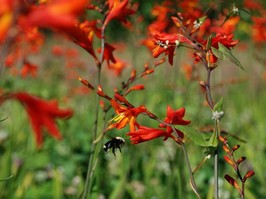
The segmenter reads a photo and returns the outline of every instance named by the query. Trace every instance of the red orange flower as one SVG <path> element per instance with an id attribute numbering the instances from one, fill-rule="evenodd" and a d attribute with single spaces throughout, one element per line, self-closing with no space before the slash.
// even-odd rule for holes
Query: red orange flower
<path id="1" fill-rule="evenodd" d="M 62 29 L 70 38 L 70 39 L 84 49 L 96 59 L 97 59 L 93 46 L 93 40 L 94 34 L 96 30 L 93 28 L 88 28 L 88 25 L 85 21 L 84 23 L 77 25 L 72 26 L 67 28 Z M 86 25 L 83 24 L 85 23 Z M 93 25 L 95 24 L 90 24 Z"/>
<path id="2" fill-rule="evenodd" d="M 218 43 L 224 44 L 222 45 L 226 47 L 229 49 L 230 49 L 236 45 L 239 41 L 240 40 L 233 40 L 234 35 L 233 34 L 229 34 L 229 35 L 217 33 L 216 36 L 211 39 L 211 44 L 210 46 L 215 48 L 218 49 Z M 208 49 L 208 52 L 206 54 L 206 60 L 210 63 L 212 64 L 217 62 L 217 58 L 213 53 L 211 49 Z M 197 62 L 202 59 L 196 53 L 194 54 L 195 58 L 195 62 L 197 63 Z M 200 42 L 205 46 L 206 49 L 207 47 L 207 41 L 202 41 L 204 42 Z"/>
<path id="3" fill-rule="evenodd" d="M 136 122 L 136 119 L 138 115 L 147 111 L 145 106 L 140 106 L 136 108 L 134 107 L 128 107 L 124 106 L 119 103 L 114 99 L 111 99 L 110 101 L 112 106 L 117 114 L 110 122 L 111 123 L 108 127 L 108 129 L 117 128 L 117 129 L 121 129 L 125 127 L 128 123 L 130 126 L 130 131 L 135 131 L 137 125 L 139 124 Z M 123 98 L 125 97 L 119 96 L 119 101 L 123 100 L 123 103 L 127 103 L 126 99 Z"/>
<path id="4" fill-rule="evenodd" d="M 35 96 L 33 96 L 25 92 L 16 92 L 18 93 L 13 93 L 9 95 L 6 99 L 15 99 L 22 103 L 22 104 L 25 108 L 28 114 L 31 124 L 33 130 L 35 134 L 35 138 L 36 142 L 38 148 L 40 148 L 43 142 L 43 128 L 46 128 L 47 132 L 56 139 L 60 139 L 62 138 L 61 134 L 58 129 L 55 120 L 57 118 L 67 118 L 72 116 L 73 112 L 72 110 L 68 109 L 59 109 L 58 106 L 57 101 L 54 100 L 50 101 L 46 101 Z"/>
<path id="5" fill-rule="evenodd" d="M 71 27 L 77 23 L 77 16 L 83 12 L 87 5 L 89 1 L 87 0 L 54 0 L 52 1 L 48 1 L 48 3 L 33 8 L 29 14 L 26 19 L 26 23 L 28 23 L 35 26 L 55 29 L 59 30 L 62 28 Z"/>
<path id="6" fill-rule="evenodd" d="M 186 125 L 190 124 L 191 121 L 188 120 L 184 120 L 183 118 L 185 114 L 185 108 L 182 107 L 182 108 L 175 110 L 168 106 L 167 109 L 167 115 L 165 119 L 164 120 L 165 123 L 172 125 Z M 169 126 L 166 125 L 162 123 L 158 126 L 161 127 L 166 128 L 166 130 L 169 134 L 173 133 L 173 129 Z M 175 129 L 178 136 L 178 137 L 183 138 L 184 136 L 182 132 L 177 129 Z"/>
<path id="7" fill-rule="evenodd" d="M 266 17 L 265 19 L 266 15 L 266 11 L 265 11 L 262 13 L 262 17 L 252 17 L 252 19 L 254 23 L 253 27 L 251 28 L 252 32 L 252 36 L 253 40 L 257 43 L 266 43 Z"/>
<path id="8" fill-rule="evenodd" d="M 202 11 L 200 10 L 202 10 L 200 6 L 199 0 L 189 0 L 191 1 L 182 0 L 179 5 L 181 7 L 182 11 L 182 17 L 183 17 L 187 20 L 191 20 L 193 21 L 201 17 L 202 15 Z"/>
<path id="9" fill-rule="evenodd" d="M 136 131 L 132 131 L 126 134 L 131 137 L 130 138 L 132 144 L 136 144 L 147 141 L 152 140 L 159 137 L 164 137 L 164 140 L 168 139 L 167 138 L 172 136 L 170 132 L 170 134 L 164 130 L 162 129 L 151 128 L 149 127 L 143 126 L 139 126 L 139 127 Z"/>
<path id="10" fill-rule="evenodd" d="M 109 65 L 108 68 L 114 72 L 116 74 L 114 75 L 120 76 L 122 72 L 126 66 L 127 65 L 126 62 L 123 61 L 119 59 L 117 59 L 116 62 Z"/>
<path id="11" fill-rule="evenodd" d="M 164 120 L 165 123 L 173 125 L 187 125 L 192 121 L 186 120 L 183 119 L 183 118 L 185 114 L 185 108 L 182 107 L 182 108 L 176 110 L 172 109 L 169 105 L 167 108 L 167 115 L 165 119 Z M 160 127 L 165 127 L 165 124 L 160 124 Z"/>
<path id="12" fill-rule="evenodd" d="M 6 36 L 7 33 L 11 25 L 13 18 L 14 18 L 13 13 L 14 2 L 11 1 L 13 0 L 3 0 L 1 1 L 0 16 L 0 44 L 3 41 Z"/>
<path id="13" fill-rule="evenodd" d="M 22 68 L 21 69 L 21 76 L 25 78 L 26 77 L 30 75 L 33 77 L 36 77 L 36 75 L 38 68 L 37 66 L 27 61 L 24 61 L 24 64 Z"/>
<path id="14" fill-rule="evenodd" d="M 108 66 L 110 65 L 110 61 L 114 63 L 116 63 L 116 60 L 113 54 L 113 52 L 115 49 L 113 46 L 107 43 L 105 43 L 104 50 L 103 59 L 102 61 L 106 60 Z M 101 51 L 101 48 L 98 50 Z"/>
<path id="15" fill-rule="evenodd" d="M 214 38 L 212 38 L 211 42 L 211 46 L 218 49 L 218 43 L 220 43 L 227 47 L 229 49 L 235 46 L 239 41 L 240 40 L 233 40 L 234 35 L 233 34 L 227 35 L 218 33 Z M 213 53 L 211 50 L 206 54 L 206 58 L 208 62 L 212 64 L 217 62 L 217 58 Z"/>
<path id="16" fill-rule="evenodd" d="M 224 22 L 222 21 L 224 21 L 224 17 L 220 17 L 222 18 L 215 23 L 216 25 L 212 27 L 210 27 L 210 31 L 213 32 L 219 33 L 222 34 L 232 34 L 234 32 L 237 25 L 240 20 L 240 17 L 239 16 L 236 16 L 232 17 L 228 19 Z M 223 24 L 222 26 L 219 24 Z"/>
<path id="17" fill-rule="evenodd" d="M 182 143 L 182 137 L 183 139 L 184 135 L 182 132 L 177 129 L 173 129 L 173 128 L 165 124 L 166 123 L 170 125 L 187 125 L 191 122 L 187 120 L 184 120 L 183 118 L 185 114 L 185 109 L 181 108 L 177 110 L 173 110 L 169 105 L 167 108 L 167 115 L 165 119 L 164 120 L 164 124 L 162 123 L 158 126 L 162 128 L 161 129 L 148 127 L 139 125 L 138 127 L 137 125 L 137 130 L 131 131 L 126 135 L 130 136 L 130 139 L 132 143 L 132 144 L 136 144 L 147 141 L 155 139 L 159 137 L 164 137 L 164 141 L 168 139 L 169 137 L 176 141 L 178 144 Z M 177 136 L 172 135 L 173 131 L 177 133 Z"/>
<path id="18" fill-rule="evenodd" d="M 149 25 L 149 29 L 152 30 L 163 31 L 169 26 L 170 22 L 169 17 L 169 12 L 170 14 L 173 10 L 173 5 L 167 5 L 172 3 L 168 1 L 163 1 L 161 5 L 156 4 L 151 11 L 151 15 L 155 17 L 156 17 L 155 21 Z"/>
<path id="19" fill-rule="evenodd" d="M 105 28 L 110 21 L 114 19 L 117 19 L 123 22 L 126 22 L 126 17 L 127 15 L 131 15 L 135 13 L 135 11 L 129 8 L 127 8 L 128 0 L 108 0 L 109 9 L 109 13 L 108 13 L 103 25 L 103 28 Z"/>
<path id="20" fill-rule="evenodd" d="M 174 34 L 160 33 L 154 30 L 152 30 L 151 33 L 154 39 L 154 41 L 157 45 L 153 50 L 152 52 L 154 57 L 156 58 L 157 57 L 161 54 L 164 53 L 167 55 L 168 55 L 168 60 L 171 65 L 173 64 L 173 58 L 176 47 L 181 43 L 186 43 L 192 45 L 193 45 L 193 43 L 192 41 L 181 34 Z"/>
<path id="21" fill-rule="evenodd" d="M 234 35 L 233 34 L 227 35 L 218 33 L 215 37 L 212 38 L 211 42 L 211 46 L 215 48 L 218 48 L 218 43 L 220 43 L 227 47 L 227 48 L 231 48 L 235 46 L 239 41 L 240 40 L 233 40 Z"/>

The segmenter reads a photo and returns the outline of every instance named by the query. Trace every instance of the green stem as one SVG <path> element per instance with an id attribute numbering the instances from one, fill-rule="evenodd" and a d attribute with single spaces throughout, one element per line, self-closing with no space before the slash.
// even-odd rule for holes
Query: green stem
<path id="1" fill-rule="evenodd" d="M 92 168 L 96 167 L 96 164 L 92 164 L 94 163 L 95 151 L 97 143 L 92 142 L 92 146 L 90 154 L 90 156 L 88 164 L 86 177 L 84 191 L 82 195 L 82 199 L 91 198 L 92 180 L 94 172 L 94 169 Z M 97 66 L 98 70 L 97 83 L 99 86 L 101 83 L 101 70 L 103 61 L 105 42 L 105 28 L 102 28 L 101 37 L 101 48 L 100 61 Z M 100 103 L 100 96 L 98 95 L 96 95 L 96 113 L 94 125 L 93 142 L 97 137 L 98 123 L 99 117 Z"/>
<path id="2" fill-rule="evenodd" d="M 184 153 L 185 159 L 187 163 L 189 171 L 190 179 L 190 183 L 192 188 L 194 192 L 197 196 L 198 199 L 200 199 L 201 198 L 197 190 L 197 188 L 196 183 L 195 183 L 193 174 L 190 163 L 187 152 L 185 146 L 184 142 L 181 146 L 182 146 L 182 149 Z"/>
<path id="3" fill-rule="evenodd" d="M 215 199 L 218 199 L 219 197 L 219 192 L 218 175 L 218 154 L 219 156 L 218 145 L 214 152 L 214 191 Z M 215 120 L 215 132 L 217 140 L 219 139 L 220 131 L 220 125 L 219 120 Z"/>
<path id="4" fill-rule="evenodd" d="M 218 154 L 219 156 L 218 146 L 217 146 L 214 152 L 214 197 L 215 199 L 219 199 L 219 192 L 218 175 Z M 207 74 L 206 91 L 206 99 L 211 109 L 213 109 L 214 105 L 212 100 L 211 89 L 211 71 L 212 71 L 208 66 L 205 60 L 204 59 L 204 64 L 207 69 Z M 215 123 L 215 133 L 217 138 L 217 140 L 220 134 L 220 125 L 219 120 L 216 120 Z"/>

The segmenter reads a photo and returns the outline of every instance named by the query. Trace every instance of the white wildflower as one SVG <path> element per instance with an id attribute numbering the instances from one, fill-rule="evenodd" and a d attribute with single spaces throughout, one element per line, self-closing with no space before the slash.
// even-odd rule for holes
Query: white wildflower
<path id="1" fill-rule="evenodd" d="M 223 111 L 217 112 L 219 111 L 214 111 L 212 114 L 212 119 L 215 120 L 219 120 L 223 117 L 224 113 Z"/>

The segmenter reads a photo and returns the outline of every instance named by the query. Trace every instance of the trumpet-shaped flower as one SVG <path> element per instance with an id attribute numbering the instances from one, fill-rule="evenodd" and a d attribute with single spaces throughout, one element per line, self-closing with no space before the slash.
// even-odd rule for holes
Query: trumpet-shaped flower
<path id="1" fill-rule="evenodd" d="M 130 127 L 130 131 L 135 131 L 137 125 L 138 126 L 139 126 L 136 120 L 136 119 L 138 115 L 147 111 L 145 106 L 133 107 L 127 107 L 122 105 L 115 100 L 113 99 L 110 100 L 112 106 L 117 114 L 113 119 L 109 121 L 110 123 L 109 127 L 108 125 L 108 129 L 110 129 L 115 128 L 120 129 L 124 128 L 128 123 Z M 120 97 L 122 97 L 121 95 Z"/>
<path id="2" fill-rule="evenodd" d="M 22 103 L 22 104 L 25 108 L 28 114 L 31 124 L 33 130 L 35 134 L 35 138 L 36 142 L 38 148 L 40 148 L 43 142 L 43 128 L 46 128 L 47 132 L 56 139 L 61 139 L 62 137 L 60 132 L 59 131 L 55 121 L 56 118 L 68 118 L 72 116 L 73 112 L 72 110 L 68 109 L 59 109 L 57 102 L 57 101 L 54 100 L 50 101 L 46 101 L 37 97 L 24 92 L 18 92 L 10 95 L 7 99 L 9 98 L 11 99 L 15 99 Z"/>
<path id="3" fill-rule="evenodd" d="M 183 118 L 185 114 L 185 108 L 182 107 L 182 108 L 175 110 L 168 106 L 167 109 L 167 115 L 165 119 L 164 118 L 164 123 L 162 123 L 158 126 L 161 127 L 166 128 L 166 130 L 169 134 L 173 133 L 173 131 L 172 127 L 166 125 L 166 124 L 175 125 L 187 125 L 192 121 L 186 120 L 183 119 Z M 179 138 L 183 138 L 184 136 L 184 135 L 180 130 L 176 129 L 174 130 Z"/>
<path id="4" fill-rule="evenodd" d="M 164 137 L 164 141 L 168 139 L 168 138 L 172 138 L 174 140 L 178 143 L 182 143 L 182 137 L 183 139 L 184 135 L 182 132 L 170 125 L 186 125 L 190 123 L 190 121 L 186 120 L 183 119 L 183 118 L 185 114 L 185 109 L 181 108 L 177 110 L 173 110 L 169 105 L 167 108 L 167 115 L 163 123 L 162 123 L 158 126 L 162 128 L 161 129 L 148 127 L 139 125 L 138 127 L 137 125 L 137 130 L 131 131 L 126 135 L 130 136 L 130 139 L 132 143 L 132 144 L 136 144 L 147 141 L 155 139 L 159 137 Z M 176 136 L 173 135 L 173 132 L 176 132 Z"/>
<path id="5" fill-rule="evenodd" d="M 164 141 L 165 140 L 170 137 L 172 137 L 171 133 L 169 133 L 163 129 L 150 128 L 150 127 L 143 126 L 139 126 L 139 128 L 135 131 L 130 131 L 130 132 L 126 134 L 131 137 L 130 138 L 132 144 L 136 144 L 147 141 L 152 140 L 159 137 L 164 137 Z"/>
<path id="6" fill-rule="evenodd" d="M 153 36 L 155 44 L 158 45 L 153 49 L 152 53 L 155 58 L 159 56 L 160 54 L 165 53 L 167 56 L 168 54 L 168 60 L 171 65 L 173 64 L 173 58 L 176 47 L 179 46 L 180 43 L 186 43 L 190 45 L 194 45 L 192 41 L 181 34 L 174 34 L 160 33 L 154 30 L 151 30 L 151 35 Z"/>
<path id="7" fill-rule="evenodd" d="M 77 23 L 77 16 L 83 12 L 89 1 L 87 0 L 53 0 L 55 1 L 50 1 L 46 4 L 34 7 L 26 18 L 26 23 L 28 23 L 35 26 L 56 29 L 56 30 L 60 30 L 63 28 L 69 28 L 73 26 L 73 25 Z"/>
<path id="8" fill-rule="evenodd" d="M 182 107 L 182 108 L 176 110 L 172 109 L 169 105 L 167 108 L 167 115 L 165 119 L 164 120 L 165 123 L 173 125 L 187 125 L 191 122 L 188 120 L 184 120 L 183 118 L 185 114 L 185 108 Z M 165 127 L 166 125 L 161 123 L 160 126 L 161 127 Z"/>
<path id="9" fill-rule="evenodd" d="M 135 11 L 129 8 L 127 8 L 128 0 L 108 0 L 109 9 L 109 13 L 108 13 L 103 25 L 103 28 L 105 28 L 110 21 L 114 19 L 117 19 L 123 22 L 126 22 L 126 17 L 127 15 L 131 15 L 135 13 Z"/>

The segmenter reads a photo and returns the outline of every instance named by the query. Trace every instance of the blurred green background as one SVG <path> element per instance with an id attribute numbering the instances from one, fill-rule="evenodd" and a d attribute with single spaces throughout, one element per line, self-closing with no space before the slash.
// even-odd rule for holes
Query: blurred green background
<path id="1" fill-rule="evenodd" d="M 38 64 L 39 69 L 37 78 L 25 78 L 9 75 L 8 69 L 1 78 L 0 87 L 14 91 L 25 90 L 30 93 L 49 99 L 55 98 L 59 100 L 60 107 L 71 107 L 74 111 L 74 115 L 71 119 L 57 122 L 64 137 L 63 141 L 57 141 L 46 135 L 42 149 L 37 150 L 34 141 L 34 137 L 25 111 L 19 103 L 11 101 L 1 106 L 0 116 L 7 119 L 0 123 L 0 180 L 12 175 L 11 179 L 0 182 L 0 198 L 46 199 L 77 198 L 82 191 L 84 186 L 92 139 L 96 102 L 96 94 L 84 88 L 78 80 L 78 76 L 85 78 L 95 85 L 96 66 L 91 57 L 78 47 L 65 39 L 50 35 L 39 54 L 29 57 L 33 62 Z M 190 187 L 187 168 L 181 148 L 170 140 L 163 142 L 159 139 L 136 145 L 131 145 L 127 135 L 128 128 L 121 130 L 111 130 L 97 146 L 98 158 L 98 163 L 94 174 L 92 198 L 126 199 L 131 198 L 159 199 L 170 198 L 196 198 Z M 233 50 L 234 54 L 245 67 L 245 72 L 228 62 L 219 62 L 219 66 L 213 73 L 212 81 L 214 101 L 219 100 L 223 95 L 225 116 L 222 121 L 222 128 L 228 132 L 246 141 L 245 143 L 228 136 L 231 145 L 240 144 L 240 149 L 235 153 L 239 156 L 246 156 L 247 160 L 243 166 L 243 173 L 247 168 L 254 169 L 256 175 L 246 182 L 246 198 L 251 199 L 266 197 L 265 183 L 266 135 L 265 111 L 266 103 L 266 80 L 263 76 L 265 69 L 265 46 L 257 46 L 247 37 L 249 29 L 246 21 L 241 24 L 235 37 L 241 40 L 240 45 Z M 126 98 L 136 106 L 144 104 L 152 112 L 164 119 L 167 105 L 171 105 L 175 110 L 183 106 L 187 109 L 185 118 L 192 121 L 190 126 L 199 129 L 213 124 L 211 112 L 204 102 L 205 96 L 200 90 L 198 80 L 205 80 L 206 76 L 203 67 L 199 65 L 196 69 L 197 81 L 187 80 L 182 65 L 194 63 L 186 49 L 177 49 L 173 67 L 166 63 L 159 66 L 153 74 L 137 82 L 145 85 L 145 90 L 131 93 Z M 119 87 L 122 81 L 127 79 L 132 69 L 136 68 L 139 72 L 143 70 L 144 64 L 154 60 L 145 47 L 139 45 L 136 41 L 146 37 L 142 34 L 132 34 L 124 29 L 114 29 L 115 21 L 110 27 L 107 38 L 113 38 L 117 42 L 123 41 L 127 47 L 116 54 L 123 58 L 128 64 L 121 77 L 117 77 L 104 66 L 103 71 L 103 86 L 106 93 L 112 95 L 114 88 Z M 206 162 L 195 177 L 202 198 L 212 198 L 213 164 L 212 159 Z M 224 162 L 222 154 L 219 161 L 220 190 L 221 198 L 239 198 L 236 190 L 224 180 L 223 176 L 228 173 L 234 175 L 232 168 Z M 126 141 L 121 154 L 117 152 L 116 157 L 111 153 L 105 153 L 101 148 L 110 138 L 116 136 L 123 137 Z M 195 145 L 187 139 L 187 148 L 192 167 L 196 167 L 204 157 L 204 148 Z M 76 55 L 71 57 L 55 56 L 50 52 L 54 45 L 58 45 L 67 51 L 75 49 Z M 143 1 L 139 1 L 141 5 L 140 10 L 148 20 L 144 22 L 149 24 L 149 11 L 153 5 Z M 137 121 L 148 126 L 156 127 L 158 124 L 142 116 Z M 103 127 L 101 112 L 99 132 Z M 108 113 L 108 119 L 111 119 L 113 112 Z M 145 31 L 144 24 L 141 31 Z"/>

